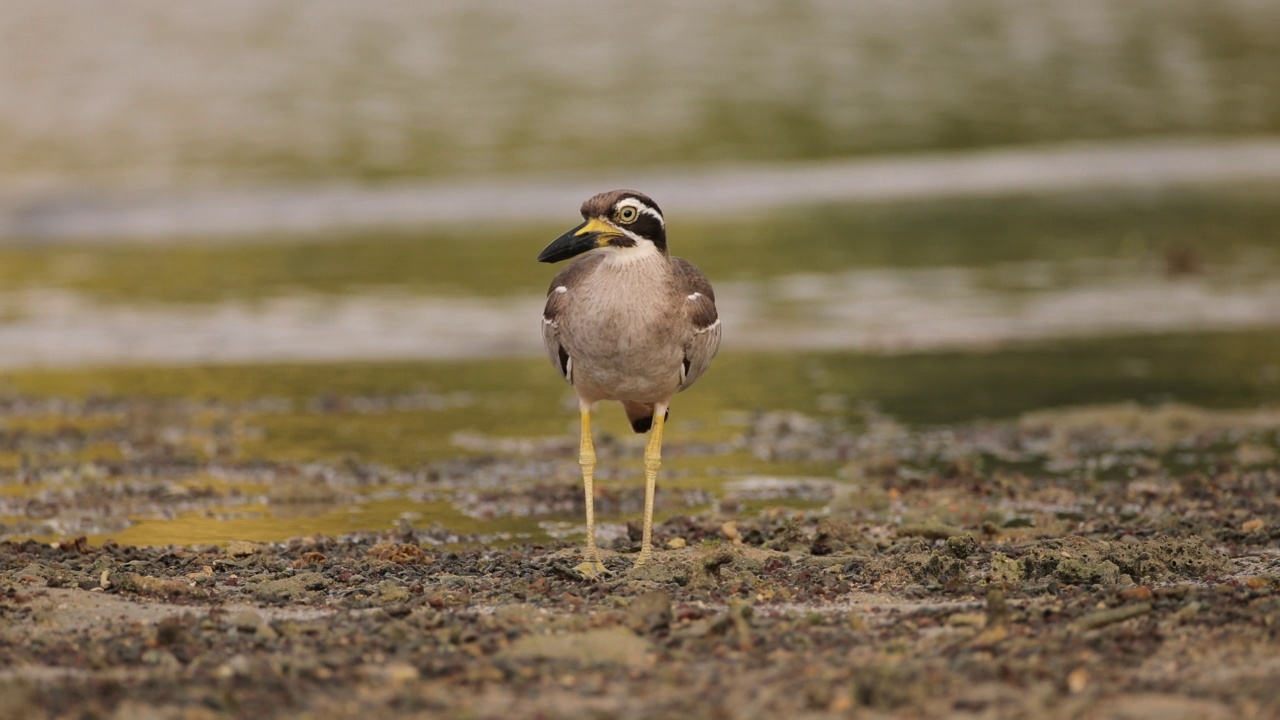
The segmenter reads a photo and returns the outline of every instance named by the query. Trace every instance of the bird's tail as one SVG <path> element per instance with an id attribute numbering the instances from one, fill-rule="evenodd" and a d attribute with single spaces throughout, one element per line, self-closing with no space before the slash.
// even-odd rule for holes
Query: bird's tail
<path id="1" fill-rule="evenodd" d="M 645 403 L 623 402 L 624 409 L 632 427 L 634 432 L 643 434 L 649 431 L 651 427 L 655 408 L 654 404 L 650 403 Z M 669 409 L 664 416 L 664 421 L 669 414 Z"/>

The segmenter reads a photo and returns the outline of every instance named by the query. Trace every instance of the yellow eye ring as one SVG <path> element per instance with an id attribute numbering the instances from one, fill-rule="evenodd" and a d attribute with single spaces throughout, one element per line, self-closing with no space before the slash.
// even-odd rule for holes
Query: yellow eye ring
<path id="1" fill-rule="evenodd" d="M 639 213 L 638 209 L 632 206 L 624 206 L 617 211 L 616 218 L 620 223 L 629 224 L 635 221 L 638 217 Z"/>

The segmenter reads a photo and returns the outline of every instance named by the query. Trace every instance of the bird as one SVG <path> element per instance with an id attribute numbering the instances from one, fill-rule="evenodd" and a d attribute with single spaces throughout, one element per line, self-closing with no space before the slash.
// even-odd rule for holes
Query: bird
<path id="1" fill-rule="evenodd" d="M 586 578 L 608 574 L 596 547 L 593 484 L 596 463 L 591 426 L 592 411 L 599 401 L 619 401 L 635 433 L 650 433 L 644 452 L 645 496 L 641 548 L 634 564 L 638 568 L 652 560 L 653 507 L 665 424 L 673 395 L 691 386 L 709 367 L 718 350 L 721 337 L 721 324 L 711 283 L 693 263 L 669 254 L 664 216 L 657 203 L 641 192 L 623 189 L 596 194 L 581 204 L 582 223 L 559 236 L 542 250 L 537 260 L 550 263 L 573 260 L 555 275 L 549 287 L 542 319 L 542 336 L 550 362 L 576 392 L 581 422 L 579 457 L 585 496 L 586 532 L 585 560 L 574 569 Z"/>

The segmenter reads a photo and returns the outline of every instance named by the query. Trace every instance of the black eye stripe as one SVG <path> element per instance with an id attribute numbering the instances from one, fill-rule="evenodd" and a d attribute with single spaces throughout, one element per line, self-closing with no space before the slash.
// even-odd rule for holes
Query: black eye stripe
<path id="1" fill-rule="evenodd" d="M 655 208 L 642 203 L 639 205 L 629 203 L 624 205 L 615 206 L 615 216 L 621 219 L 628 216 L 633 220 L 642 216 L 656 219 L 661 217 L 660 212 Z"/>
<path id="2" fill-rule="evenodd" d="M 630 226 L 630 230 L 636 234 L 642 237 L 653 240 L 662 236 L 662 226 L 656 219 L 649 215 L 645 214 L 641 214 Z"/>

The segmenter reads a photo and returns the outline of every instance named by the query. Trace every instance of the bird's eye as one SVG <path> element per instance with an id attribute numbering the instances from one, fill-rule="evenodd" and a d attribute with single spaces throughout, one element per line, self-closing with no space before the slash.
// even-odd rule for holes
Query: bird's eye
<path id="1" fill-rule="evenodd" d="M 634 206 L 624 206 L 619 209 L 616 216 L 618 221 L 627 224 L 634 222 L 638 218 L 639 212 Z"/>

